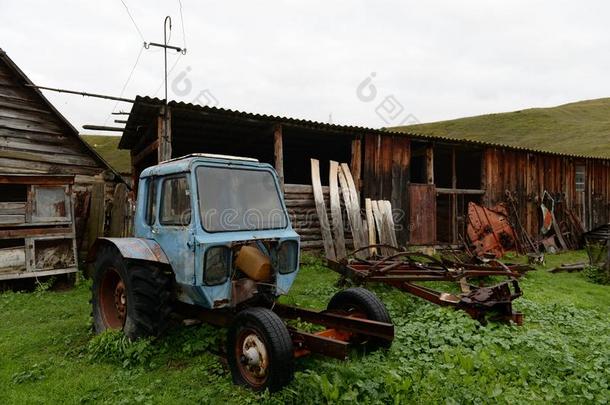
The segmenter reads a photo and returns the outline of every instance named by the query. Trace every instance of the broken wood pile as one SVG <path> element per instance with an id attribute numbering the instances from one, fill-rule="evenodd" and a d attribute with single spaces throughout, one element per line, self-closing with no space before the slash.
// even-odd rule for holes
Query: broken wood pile
<path id="1" fill-rule="evenodd" d="M 360 204 L 361 200 L 348 165 L 346 163 L 330 162 L 329 179 L 329 197 L 327 201 L 324 197 L 324 189 L 321 184 L 319 165 L 319 161 L 311 158 L 312 185 L 317 217 L 319 221 L 323 245 L 326 257 L 331 260 L 339 260 L 347 257 L 348 241 L 345 237 L 345 233 L 349 228 L 353 247 L 357 250 L 376 244 L 378 240 L 383 244 L 391 246 L 398 246 L 392 212 L 390 201 L 365 199 L 364 220 Z M 374 247 L 365 251 L 360 251 L 357 256 L 363 258 L 376 252 Z M 326 209 L 330 205 L 330 210 Z M 380 248 L 385 251 L 385 247 Z"/>

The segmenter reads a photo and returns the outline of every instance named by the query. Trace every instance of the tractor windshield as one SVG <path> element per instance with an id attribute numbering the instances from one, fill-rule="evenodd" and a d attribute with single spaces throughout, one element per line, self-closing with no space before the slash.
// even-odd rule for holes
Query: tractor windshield
<path id="1" fill-rule="evenodd" d="M 200 210 L 202 225 L 206 231 L 211 232 L 250 230 L 280 229 L 287 227 L 287 219 L 276 184 L 274 176 L 268 170 L 260 170 L 202 166 L 196 169 Z"/>

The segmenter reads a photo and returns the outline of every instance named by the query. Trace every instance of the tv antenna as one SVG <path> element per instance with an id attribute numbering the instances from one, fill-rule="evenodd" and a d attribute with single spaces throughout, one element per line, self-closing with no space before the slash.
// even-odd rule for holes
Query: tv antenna
<path id="1" fill-rule="evenodd" d="M 185 55 L 188 49 L 169 45 L 168 30 L 171 39 L 172 20 L 170 16 L 166 16 L 164 23 L 164 42 L 163 44 L 152 42 L 148 43 L 144 43 L 144 47 L 148 49 L 152 46 L 154 47 L 163 48 L 164 52 L 164 84 L 165 92 L 163 114 L 163 119 L 164 123 L 163 128 L 163 141 L 167 143 L 170 142 L 168 134 L 169 117 L 168 104 L 168 76 L 167 53 L 168 49 L 176 51 Z"/>

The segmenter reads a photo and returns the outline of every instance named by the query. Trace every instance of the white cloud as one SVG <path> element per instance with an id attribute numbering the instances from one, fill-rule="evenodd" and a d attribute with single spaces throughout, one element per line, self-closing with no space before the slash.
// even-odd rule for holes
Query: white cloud
<path id="1" fill-rule="evenodd" d="M 200 90 L 209 89 L 223 107 L 325 121 L 331 112 L 335 123 L 375 126 L 386 125 L 374 110 L 386 95 L 394 95 L 408 112 L 425 121 L 556 104 L 609 95 L 609 38 L 606 19 L 610 4 L 600 1 L 581 2 L 547 1 L 358 1 L 241 1 L 221 2 L 182 0 L 188 53 L 179 59 L 170 81 L 190 66 L 187 76 L 194 88 L 186 97 L 170 93 L 170 97 L 192 102 Z M 37 84 L 114 95 L 118 95 L 134 63 L 142 42 L 120 0 L 100 2 L 67 1 L 45 2 L 0 0 L 0 45 Z M 163 17 L 169 14 L 173 18 L 172 44 L 183 46 L 181 21 L 177 1 L 125 1 L 147 41 L 162 42 Z M 107 121 L 113 102 L 49 93 L 49 98 L 79 128 L 84 124 L 101 124 Z M 163 80 L 163 53 L 145 49 L 124 96 L 153 95 Z M 372 72 L 377 72 L 373 82 L 379 98 L 367 104 L 356 97 L 356 87 Z M 170 55 L 170 67 L 178 56 Z M 163 88 L 156 95 L 162 97 Z"/>

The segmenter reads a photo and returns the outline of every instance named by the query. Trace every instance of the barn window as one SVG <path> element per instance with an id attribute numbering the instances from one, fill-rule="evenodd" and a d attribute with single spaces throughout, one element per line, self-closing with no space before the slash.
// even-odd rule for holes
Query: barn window
<path id="1" fill-rule="evenodd" d="M 581 192 L 585 191 L 585 181 L 586 175 L 585 166 L 583 165 L 576 165 L 575 172 L 575 189 L 577 192 Z"/>

